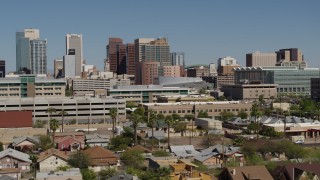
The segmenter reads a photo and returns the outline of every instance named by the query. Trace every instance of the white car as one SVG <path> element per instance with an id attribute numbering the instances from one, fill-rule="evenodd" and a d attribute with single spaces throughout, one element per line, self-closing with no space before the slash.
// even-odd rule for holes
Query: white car
<path id="1" fill-rule="evenodd" d="M 305 142 L 302 140 L 298 140 L 294 143 L 297 144 L 303 144 Z"/>

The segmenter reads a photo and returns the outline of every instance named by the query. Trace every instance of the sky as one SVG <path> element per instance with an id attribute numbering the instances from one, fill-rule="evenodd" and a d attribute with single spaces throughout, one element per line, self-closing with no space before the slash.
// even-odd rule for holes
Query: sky
<path id="1" fill-rule="evenodd" d="M 221 1 L 211 0 L 96 0 L 89 1 L 81 0 L 57 0 L 53 1 L 33 0 L 26 1 L 12 0 L 2 0 L 0 7 L 0 59 L 6 59 L 7 72 L 15 70 L 15 32 L 28 28 L 40 29 L 41 39 L 47 39 L 48 69 L 53 70 L 53 59 L 61 59 L 65 53 L 65 34 L 70 33 L 83 34 L 83 54 L 87 64 L 95 64 L 99 70 L 103 70 L 103 61 L 106 56 L 106 47 L 109 37 L 118 37 L 123 39 L 125 43 L 132 43 L 137 38 L 147 38 L 168 37 L 171 52 L 185 52 L 186 65 L 217 63 L 218 58 L 228 56 L 236 58 L 239 64 L 245 66 L 245 54 L 257 51 L 266 52 L 271 52 L 286 48 L 298 48 L 302 50 L 309 67 L 320 67 L 320 0 L 303 1 L 299 0 L 242 0 L 225 0 Z"/>

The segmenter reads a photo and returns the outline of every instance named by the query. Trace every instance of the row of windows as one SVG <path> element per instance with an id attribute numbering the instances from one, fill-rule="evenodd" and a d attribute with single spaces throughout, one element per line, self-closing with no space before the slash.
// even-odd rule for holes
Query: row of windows
<path id="1" fill-rule="evenodd" d="M 239 109 L 213 109 L 215 110 L 211 109 L 206 109 L 202 110 L 197 110 L 195 111 L 199 113 L 200 112 L 238 112 L 241 110 Z M 161 110 L 156 112 L 162 114 L 169 113 L 169 114 L 173 113 L 184 113 L 182 114 L 187 113 L 193 113 L 193 111 L 191 110 Z M 248 111 L 250 109 L 245 108 L 244 111 Z"/>

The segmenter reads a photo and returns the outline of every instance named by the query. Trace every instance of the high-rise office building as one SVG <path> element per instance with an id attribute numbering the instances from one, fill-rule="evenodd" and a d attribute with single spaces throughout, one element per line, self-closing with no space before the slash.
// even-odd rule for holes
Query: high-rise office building
<path id="1" fill-rule="evenodd" d="M 304 61 L 304 57 L 301 50 L 300 50 L 296 48 L 291 48 L 289 49 L 280 49 L 280 50 L 276 52 L 277 56 L 277 62 L 281 62 L 294 61 Z"/>
<path id="2" fill-rule="evenodd" d="M 117 55 L 118 44 L 122 44 L 123 42 L 121 38 L 109 38 L 109 42 L 106 48 L 107 50 L 107 58 L 109 61 L 109 63 L 110 71 L 116 73 L 118 72 L 118 53 Z"/>
<path id="3" fill-rule="evenodd" d="M 219 75 L 234 74 L 233 72 L 233 68 L 240 67 L 240 65 L 238 65 L 236 59 L 228 56 L 227 57 L 221 58 L 218 59 L 218 73 Z"/>
<path id="4" fill-rule="evenodd" d="M 155 62 L 156 63 L 158 67 L 158 76 L 163 76 L 164 72 L 163 71 L 163 66 L 171 66 L 170 51 L 170 47 L 168 43 L 166 38 L 150 39 L 140 38 L 142 39 L 137 39 L 135 40 L 136 58 L 136 63 L 139 62 L 153 62 L 152 65 L 153 69 L 154 67 Z M 144 81 L 145 78 L 141 77 L 144 76 L 148 76 L 156 78 L 153 73 L 152 75 L 140 74 L 143 72 L 138 70 L 139 68 L 136 71 L 136 80 L 137 84 L 141 84 L 146 85 L 154 81 Z M 151 74 L 151 71 L 144 71 L 146 72 L 150 72 Z M 143 64 L 138 64 L 141 65 Z"/>
<path id="5" fill-rule="evenodd" d="M 127 57 L 126 64 L 126 73 L 129 75 L 135 75 L 135 45 L 130 43 L 128 43 L 126 49 L 127 47 L 126 52 L 126 59 Z"/>
<path id="6" fill-rule="evenodd" d="M 40 40 L 40 34 L 38 29 L 24 29 L 24 31 L 20 32 L 16 32 L 16 70 L 18 73 L 45 74 L 47 73 L 47 58 L 46 51 L 47 41 L 45 40 Z"/>
<path id="7" fill-rule="evenodd" d="M 47 72 L 47 42 L 46 40 L 42 40 L 36 39 L 38 40 L 32 40 L 30 41 L 31 59 L 31 73 L 34 74 L 46 74 Z"/>
<path id="8" fill-rule="evenodd" d="M 5 60 L 0 60 L 0 78 L 4 78 L 6 74 Z"/>
<path id="9" fill-rule="evenodd" d="M 170 54 L 172 66 L 183 66 L 181 67 L 185 68 L 185 56 L 184 52 L 174 52 Z"/>
<path id="10" fill-rule="evenodd" d="M 74 78 L 76 75 L 76 56 L 74 55 L 65 55 L 63 58 L 63 77 L 68 78 Z"/>
<path id="11" fill-rule="evenodd" d="M 54 62 L 54 78 L 62 78 L 63 76 L 63 60 L 61 59 L 55 59 Z"/>
<path id="12" fill-rule="evenodd" d="M 277 60 L 276 55 L 276 53 L 264 53 L 257 51 L 257 52 L 246 54 L 246 67 L 266 67 L 275 66 Z"/>
<path id="13" fill-rule="evenodd" d="M 83 60 L 83 55 L 82 34 L 67 34 L 66 37 L 66 55 L 74 55 L 75 57 L 75 76 L 81 76 Z"/>

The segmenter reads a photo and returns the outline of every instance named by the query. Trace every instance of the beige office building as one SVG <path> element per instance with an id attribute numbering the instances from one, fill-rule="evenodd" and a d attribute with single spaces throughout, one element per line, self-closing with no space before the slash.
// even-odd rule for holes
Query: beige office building
<path id="1" fill-rule="evenodd" d="M 275 66 L 275 65 L 277 61 L 277 57 L 276 53 L 262 53 L 258 51 L 257 52 L 246 54 L 246 67 L 264 67 Z"/>
<path id="2" fill-rule="evenodd" d="M 277 97 L 277 84 L 236 84 L 234 85 L 224 85 L 221 87 L 221 91 L 224 92 L 224 96 L 226 97 L 230 97 L 235 100 L 255 100 L 259 99 L 260 95 L 264 97 L 264 99 L 268 99 Z"/>
<path id="3" fill-rule="evenodd" d="M 212 102 L 192 102 L 186 103 L 182 102 L 172 103 L 145 103 L 141 104 L 145 109 L 146 111 L 151 110 L 152 110 L 159 114 L 168 115 L 177 114 L 183 117 L 187 114 L 193 114 L 195 108 L 195 115 L 198 116 L 198 113 L 202 111 L 203 112 L 207 112 L 209 117 L 210 116 L 216 118 L 220 117 L 221 112 L 230 112 L 235 114 L 236 115 L 242 109 L 248 113 L 250 113 L 251 109 L 252 103 L 248 102 L 232 101 L 216 101 Z"/>

